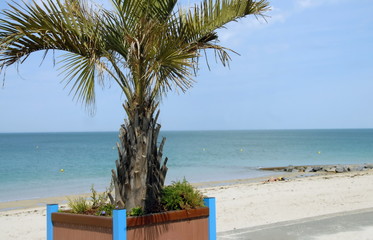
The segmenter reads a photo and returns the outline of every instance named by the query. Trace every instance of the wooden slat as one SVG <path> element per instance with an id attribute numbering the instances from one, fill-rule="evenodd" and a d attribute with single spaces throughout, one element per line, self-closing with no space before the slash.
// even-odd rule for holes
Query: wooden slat
<path id="1" fill-rule="evenodd" d="M 143 216 L 137 217 L 128 217 L 127 220 L 127 228 L 139 227 L 140 226 L 144 225 L 157 224 L 176 221 L 181 221 L 186 219 L 186 218 L 190 219 L 199 218 L 207 218 L 209 215 L 209 209 L 207 208 L 200 208 L 196 209 L 185 210 L 175 211 L 171 211 L 160 213 Z"/>
<path id="2" fill-rule="evenodd" d="M 112 218 L 110 217 L 97 216 L 83 215 L 78 214 L 62 213 L 53 213 L 52 216 L 52 222 L 66 223 L 71 224 L 75 224 L 91 226 L 96 226 L 106 228 L 112 228 Z"/>

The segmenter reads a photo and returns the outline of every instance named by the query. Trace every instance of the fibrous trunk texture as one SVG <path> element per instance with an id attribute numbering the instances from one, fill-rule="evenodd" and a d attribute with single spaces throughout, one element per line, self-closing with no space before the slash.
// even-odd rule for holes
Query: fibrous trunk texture
<path id="1" fill-rule="evenodd" d="M 129 212 L 132 208 L 141 207 L 147 213 L 157 212 L 160 211 L 160 199 L 161 191 L 164 185 L 165 178 L 167 171 L 166 162 L 167 164 L 167 158 L 162 162 L 162 154 L 165 138 L 163 138 L 158 148 L 157 140 L 161 126 L 157 122 L 159 110 L 154 118 L 154 114 L 157 106 L 151 102 L 146 104 L 142 104 L 142 107 L 132 106 L 126 102 L 123 106 L 128 116 L 128 120 L 121 126 L 119 136 L 120 143 L 117 143 L 119 158 L 116 162 L 116 171 L 112 169 L 112 175 L 115 191 L 115 204 L 121 207 L 125 207 Z"/>

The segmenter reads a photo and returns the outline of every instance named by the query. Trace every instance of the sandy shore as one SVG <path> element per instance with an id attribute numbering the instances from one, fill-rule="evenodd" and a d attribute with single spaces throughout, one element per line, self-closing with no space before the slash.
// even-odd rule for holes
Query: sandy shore
<path id="1" fill-rule="evenodd" d="M 297 178 L 293 174 L 288 181 L 264 182 L 268 178 L 232 181 L 228 182 L 210 183 L 218 186 L 201 188 L 201 191 L 206 195 L 215 197 L 217 202 L 217 228 L 218 232 L 279 222 L 299 219 L 333 213 L 369 208 L 373 208 L 373 171 L 354 172 L 323 175 Z M 37 240 L 45 239 L 45 207 L 39 207 L 47 203 L 66 203 L 66 197 L 55 197 L 57 198 L 39 199 L 4 203 L 0 203 L 0 239 L 24 239 Z M 210 185 L 206 183 L 202 186 Z M 22 209 L 13 209 L 22 207 Z"/>

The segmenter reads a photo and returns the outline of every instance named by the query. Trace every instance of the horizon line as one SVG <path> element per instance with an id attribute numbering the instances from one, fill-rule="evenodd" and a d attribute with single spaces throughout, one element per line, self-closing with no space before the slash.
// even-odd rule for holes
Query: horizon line
<path id="1" fill-rule="evenodd" d="M 348 128 L 279 128 L 257 129 L 202 129 L 180 130 L 162 130 L 159 132 L 199 132 L 228 131 L 286 131 L 299 130 L 297 131 L 306 130 L 368 130 L 373 129 L 373 127 L 371 128 L 355 128 L 352 127 Z M 119 132 L 119 130 L 117 131 L 111 130 L 101 131 L 97 131 L 91 130 L 93 131 L 43 131 L 37 132 L 39 131 L 21 132 L 0 132 L 0 134 L 32 134 L 63 133 L 109 133 L 113 132 L 114 133 Z"/>

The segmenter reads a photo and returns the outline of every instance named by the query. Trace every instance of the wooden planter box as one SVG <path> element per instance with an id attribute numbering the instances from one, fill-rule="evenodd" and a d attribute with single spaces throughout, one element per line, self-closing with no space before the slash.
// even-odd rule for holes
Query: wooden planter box
<path id="1" fill-rule="evenodd" d="M 215 198 L 207 198 L 204 204 L 208 207 L 196 209 L 175 211 L 154 214 L 138 217 L 126 217 L 126 210 L 114 210 L 113 217 L 91 216 L 57 212 L 59 206 L 55 204 L 47 206 L 47 240 L 169 240 L 192 240 L 216 240 L 216 225 L 215 202 Z"/>

